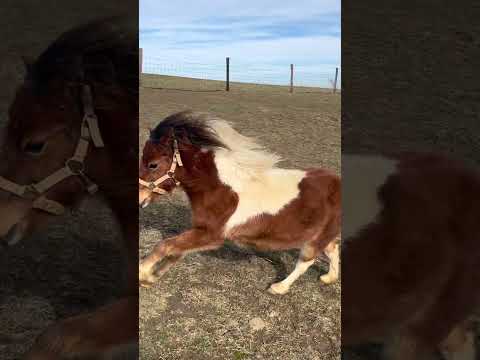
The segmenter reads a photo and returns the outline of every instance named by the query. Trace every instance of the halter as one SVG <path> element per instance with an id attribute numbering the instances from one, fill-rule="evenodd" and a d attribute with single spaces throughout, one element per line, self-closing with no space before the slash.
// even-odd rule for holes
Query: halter
<path id="1" fill-rule="evenodd" d="M 168 192 L 159 186 L 159 185 L 168 180 L 173 180 L 177 186 L 181 183 L 174 177 L 177 166 L 182 167 L 183 163 L 181 157 L 178 147 L 178 143 L 175 138 L 173 141 L 174 155 L 173 153 L 172 163 L 167 173 L 158 179 L 152 182 L 148 182 L 143 180 L 139 177 L 139 184 L 146 187 L 151 191 L 155 193 L 161 194 L 165 194 Z"/>
<path id="2" fill-rule="evenodd" d="M 3 177 L 0 177 L 0 189 L 4 190 L 23 198 L 30 199 L 34 199 L 33 204 L 33 208 L 40 209 L 55 215 L 60 215 L 65 212 L 65 208 L 61 203 L 47 198 L 43 194 L 57 184 L 67 178 L 73 176 L 79 176 L 86 188 L 89 194 L 93 194 L 98 190 L 98 186 L 87 177 L 84 172 L 84 164 L 87 154 L 90 142 L 97 148 L 105 147 L 98 125 L 98 120 L 94 111 L 91 90 L 89 85 L 84 84 L 82 87 L 82 99 L 84 114 L 81 125 L 81 134 L 74 152 L 73 156 L 66 160 L 65 166 L 51 174 L 39 182 L 28 185 L 21 185 L 13 182 Z"/>

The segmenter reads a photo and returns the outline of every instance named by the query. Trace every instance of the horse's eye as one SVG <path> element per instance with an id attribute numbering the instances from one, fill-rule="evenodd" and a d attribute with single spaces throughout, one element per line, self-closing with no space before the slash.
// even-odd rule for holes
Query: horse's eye
<path id="1" fill-rule="evenodd" d="M 148 167 L 150 168 L 148 169 L 156 169 L 157 168 L 157 164 L 155 163 L 149 163 Z"/>
<path id="2" fill-rule="evenodd" d="M 45 146 L 45 142 L 33 142 L 33 141 L 25 144 L 23 148 L 23 151 L 27 153 L 36 155 L 40 154 L 43 150 Z"/>

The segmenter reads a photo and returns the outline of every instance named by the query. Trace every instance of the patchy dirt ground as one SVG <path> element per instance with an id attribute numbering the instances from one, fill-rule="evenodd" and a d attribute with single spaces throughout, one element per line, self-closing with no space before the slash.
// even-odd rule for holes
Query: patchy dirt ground
<path id="1" fill-rule="evenodd" d="M 320 261 L 305 274 L 292 288 L 290 293 L 282 297 L 270 295 L 266 290 L 270 284 L 292 270 L 296 259 L 296 252 L 265 254 L 248 253 L 228 246 L 218 251 L 190 255 L 166 274 L 153 288 L 140 290 L 140 342 L 141 360 L 207 359 L 236 360 L 248 359 L 315 360 L 340 358 L 340 283 L 330 286 L 320 285 L 319 276 L 326 271 L 326 263 Z M 174 112 L 186 109 L 209 112 L 233 122 L 237 130 L 249 136 L 255 136 L 271 150 L 284 157 L 283 167 L 325 166 L 340 172 L 340 95 L 316 91 L 289 94 L 286 87 L 259 86 L 232 84 L 232 91 L 189 91 L 140 88 L 140 146 L 145 143 L 149 127 L 153 127 L 166 116 Z M 142 257 L 160 240 L 190 228 L 190 212 L 184 194 L 180 192 L 140 212 L 140 251 Z M 182 84 L 172 84 L 172 79 L 167 79 L 171 88 L 198 89 L 200 85 L 193 80 L 181 80 Z M 219 84 L 211 84 L 214 90 Z M 163 84 L 156 79 L 154 84 Z"/>

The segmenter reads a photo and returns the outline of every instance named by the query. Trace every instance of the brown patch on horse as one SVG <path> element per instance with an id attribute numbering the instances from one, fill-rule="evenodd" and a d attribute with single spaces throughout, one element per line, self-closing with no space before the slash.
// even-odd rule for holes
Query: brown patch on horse
<path id="1" fill-rule="evenodd" d="M 449 336 L 455 327 L 469 317 L 480 302 L 480 274 L 478 270 L 480 266 L 480 227 L 478 221 L 480 210 L 480 176 L 478 172 L 445 157 L 433 154 L 407 154 L 406 156 L 392 157 L 398 161 L 396 169 L 378 189 L 377 193 L 382 207 L 377 221 L 367 224 L 348 240 L 342 254 L 342 341 L 345 345 L 380 339 L 388 340 L 387 350 L 393 358 L 421 359 L 424 354 L 430 352 Z"/>

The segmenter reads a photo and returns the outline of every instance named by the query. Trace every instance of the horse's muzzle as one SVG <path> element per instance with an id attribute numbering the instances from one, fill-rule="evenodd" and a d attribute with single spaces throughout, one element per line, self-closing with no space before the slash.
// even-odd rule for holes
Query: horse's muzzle
<path id="1" fill-rule="evenodd" d="M 139 205 L 141 208 L 145 208 L 151 203 L 153 194 L 152 193 L 149 189 L 145 188 L 141 188 L 140 190 L 139 188 Z"/>
<path id="2" fill-rule="evenodd" d="M 151 202 L 151 198 L 148 197 L 139 202 L 139 206 L 142 208 L 146 208 L 150 203 Z"/>
<path id="3" fill-rule="evenodd" d="M 3 236 L 0 240 L 1 246 L 4 247 L 12 246 L 16 244 L 22 240 L 25 237 L 26 231 L 28 227 L 28 222 L 24 220 L 12 226 L 5 236 Z"/>
<path id="4" fill-rule="evenodd" d="M 28 218 L 31 208 L 31 204 L 26 201 L 13 199 L 14 200 L 4 201 L 0 202 L 0 246 L 9 246 L 17 243 L 24 238 L 29 227 L 29 222 Z"/>

